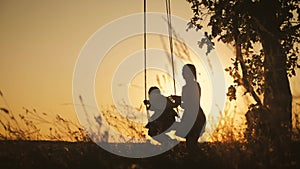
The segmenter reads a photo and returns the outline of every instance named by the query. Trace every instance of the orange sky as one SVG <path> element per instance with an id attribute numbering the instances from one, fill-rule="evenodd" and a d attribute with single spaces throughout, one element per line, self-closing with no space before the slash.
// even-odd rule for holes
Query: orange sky
<path id="1" fill-rule="evenodd" d="M 3 92 L 11 107 L 17 111 L 21 111 L 21 107 L 33 108 L 51 113 L 62 112 L 69 112 L 73 114 L 73 106 L 61 106 L 65 103 L 72 103 L 72 82 L 73 70 L 80 51 L 84 44 L 91 35 L 102 26 L 117 18 L 143 10 L 142 1 L 133 0 L 121 1 L 74 1 L 70 2 L 66 1 L 29 1 L 1 1 L 0 10 L 0 31 L 1 37 L 0 41 L 1 47 L 0 54 L 1 58 L 0 67 L 0 90 Z M 182 17 L 188 18 L 191 14 L 187 3 L 177 2 L 173 4 L 173 13 Z M 164 11 L 164 2 L 157 0 L 148 4 L 148 11 Z"/>
<path id="2" fill-rule="evenodd" d="M 34 108 L 39 111 L 54 114 L 58 113 L 75 120 L 76 116 L 72 102 L 72 81 L 73 73 L 77 58 L 81 49 L 90 36 L 101 27 L 117 18 L 131 14 L 143 11 L 143 5 L 141 0 L 103 1 L 90 0 L 86 1 L 80 0 L 67 1 L 53 0 L 44 1 L 34 0 L 21 1 L 11 0 L 1 0 L 0 6 L 0 88 L 11 108 L 15 112 L 23 112 L 22 107 L 30 108 Z M 172 14 L 185 18 L 187 21 L 192 15 L 188 2 L 184 1 L 172 1 Z M 225 45 L 217 44 L 216 48 L 218 53 L 221 58 L 224 68 L 229 65 L 231 56 L 233 51 Z M 164 0 L 152 0 L 148 2 L 148 12 L 165 12 Z M 300 98 L 300 91 L 295 89 L 299 86 L 299 78 L 294 77 L 291 81 L 292 90 L 295 98 Z M 231 82 L 228 76 L 226 79 L 227 83 Z M 0 99 L 0 107 L 4 104 Z"/>

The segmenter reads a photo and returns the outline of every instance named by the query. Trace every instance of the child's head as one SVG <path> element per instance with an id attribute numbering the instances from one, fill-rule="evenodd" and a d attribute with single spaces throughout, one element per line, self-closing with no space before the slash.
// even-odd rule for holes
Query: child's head
<path id="1" fill-rule="evenodd" d="M 196 81 L 197 79 L 196 69 L 194 65 L 192 64 L 187 64 L 183 66 L 182 73 L 183 78 L 188 81 L 193 80 L 191 81 Z"/>
<path id="2" fill-rule="evenodd" d="M 153 94 L 161 94 L 160 89 L 158 87 L 154 86 L 150 87 L 150 88 L 148 92 L 148 95 Z"/>

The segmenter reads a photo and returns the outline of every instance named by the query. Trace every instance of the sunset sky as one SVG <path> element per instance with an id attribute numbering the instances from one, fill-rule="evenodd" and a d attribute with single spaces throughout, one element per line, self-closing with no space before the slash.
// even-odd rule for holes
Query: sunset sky
<path id="1" fill-rule="evenodd" d="M 143 12 L 143 0 L 137 0 L 107 1 L 97 0 L 67 0 L 63 1 L 59 0 L 28 0 L 24 1 L 18 0 L 1 0 L 0 6 L 0 88 L 9 105 L 11 110 L 15 112 L 23 112 L 22 106 L 30 109 L 34 108 L 41 112 L 46 112 L 50 114 L 61 114 L 66 117 L 76 120 L 77 119 L 73 104 L 72 93 L 72 82 L 73 74 L 77 59 L 81 50 L 88 39 L 100 28 L 118 18 L 135 13 Z M 141 35 L 127 39 L 110 51 L 108 58 L 114 60 L 114 57 L 118 58 L 118 55 L 129 55 L 143 48 Z M 188 21 L 192 16 L 192 12 L 188 3 L 184 0 L 172 0 L 172 14 L 180 17 Z M 216 47 L 216 51 L 222 63 L 224 70 L 230 63 L 230 57 L 233 57 L 234 51 L 228 46 L 217 43 Z M 161 12 L 165 13 L 165 4 L 163 0 L 148 0 L 147 12 Z M 299 76 L 291 78 L 291 86 L 295 102 L 300 103 Z M 162 39 L 156 36 L 149 36 L 149 46 L 163 48 L 164 42 L 168 43 L 167 38 Z M 97 98 L 101 97 L 106 98 L 110 97 L 99 87 L 102 81 L 96 80 L 96 86 Z M 143 90 L 137 88 L 143 88 L 143 84 L 133 84 L 130 89 L 130 95 L 135 92 L 140 91 L 143 97 Z M 225 72 L 226 78 L 226 85 L 230 84 L 231 80 Z M 105 67 L 101 67 L 105 71 L 110 72 L 115 71 Z M 0 99 L 0 107 L 8 106 Z M 138 76 L 132 80 L 138 82 Z M 101 70 L 100 73 L 96 75 L 101 77 Z"/>

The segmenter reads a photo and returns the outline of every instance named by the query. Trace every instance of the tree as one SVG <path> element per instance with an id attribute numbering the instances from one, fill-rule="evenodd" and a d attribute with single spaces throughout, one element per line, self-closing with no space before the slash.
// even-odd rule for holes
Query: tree
<path id="1" fill-rule="evenodd" d="M 230 86 L 228 94 L 230 99 L 235 98 L 235 87 L 242 86 L 246 89 L 246 93 L 250 94 L 254 99 L 256 103 L 249 105 L 249 109 L 247 114 L 248 132 L 252 134 L 263 130 L 262 134 L 267 135 L 273 139 L 278 138 L 286 137 L 291 130 L 291 114 L 292 96 L 288 78 L 295 75 L 295 69 L 300 67 L 298 63 L 298 47 L 300 40 L 300 8 L 300 4 L 298 0 L 186 0 L 191 4 L 191 8 L 194 14 L 189 24 L 194 26 L 198 29 L 202 28 L 206 17 L 210 17 L 208 25 L 212 29 L 207 38 L 213 39 L 234 45 L 236 54 L 232 67 L 226 68 L 234 80 L 234 85 Z M 261 46 L 260 52 L 255 52 L 255 46 Z M 252 124 L 261 124 L 256 126 Z"/>

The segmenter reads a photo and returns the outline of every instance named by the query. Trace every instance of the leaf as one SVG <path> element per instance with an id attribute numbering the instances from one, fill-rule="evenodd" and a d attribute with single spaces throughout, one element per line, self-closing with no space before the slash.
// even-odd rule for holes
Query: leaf
<path id="1" fill-rule="evenodd" d="M 291 73 L 294 77 L 296 74 L 295 70 L 293 69 L 292 68 Z"/>
<path id="2" fill-rule="evenodd" d="M 187 25 L 186 31 L 187 31 L 193 28 L 193 26 L 194 26 L 192 22 L 188 22 Z"/>
<path id="3" fill-rule="evenodd" d="M 235 100 L 236 100 L 236 88 L 232 85 L 229 87 L 228 88 L 227 96 L 228 96 L 230 101 Z"/>

